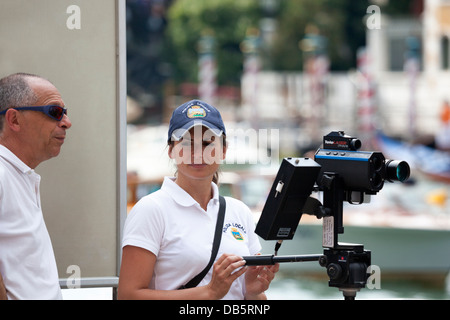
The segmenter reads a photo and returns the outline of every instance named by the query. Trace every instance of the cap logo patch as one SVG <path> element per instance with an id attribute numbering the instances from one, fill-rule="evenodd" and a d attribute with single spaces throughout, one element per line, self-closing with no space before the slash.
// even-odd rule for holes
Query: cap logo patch
<path id="1" fill-rule="evenodd" d="M 202 118 L 206 117 L 206 113 L 205 109 L 199 106 L 196 105 L 191 107 L 187 110 L 187 117 L 192 119 L 195 118 Z"/>

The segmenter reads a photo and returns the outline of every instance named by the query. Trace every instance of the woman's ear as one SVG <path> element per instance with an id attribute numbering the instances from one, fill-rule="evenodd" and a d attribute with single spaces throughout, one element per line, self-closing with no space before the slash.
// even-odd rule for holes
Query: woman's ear
<path id="1" fill-rule="evenodd" d="M 228 147 L 228 143 L 225 135 L 222 135 L 221 137 L 222 141 L 223 151 L 222 156 L 222 160 L 225 160 Z"/>
<path id="2" fill-rule="evenodd" d="M 226 156 L 227 148 L 227 143 L 226 141 L 223 145 L 223 149 L 222 160 L 225 160 Z"/>
<path id="3" fill-rule="evenodd" d="M 175 143 L 171 142 L 168 145 L 168 155 L 170 159 L 173 159 L 173 155 L 172 155 L 174 144 Z"/>

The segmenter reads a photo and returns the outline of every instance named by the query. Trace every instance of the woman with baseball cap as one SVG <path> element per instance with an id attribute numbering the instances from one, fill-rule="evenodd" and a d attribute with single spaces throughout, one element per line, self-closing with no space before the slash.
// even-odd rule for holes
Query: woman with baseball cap
<path id="1" fill-rule="evenodd" d="M 246 267 L 242 256 L 258 254 L 261 248 L 259 241 L 254 231 L 254 223 L 250 209 L 239 200 L 229 197 L 220 197 L 217 185 L 217 171 L 226 154 L 226 131 L 219 110 L 201 100 L 193 100 L 179 106 L 172 114 L 168 133 L 169 157 L 175 161 L 177 168 L 176 178 L 165 177 L 161 189 L 141 199 L 131 211 L 126 221 L 122 246 L 123 252 L 119 284 L 119 299 L 197 299 L 201 300 L 214 299 L 266 299 L 264 294 L 278 269 L 278 265 L 267 267 Z"/>

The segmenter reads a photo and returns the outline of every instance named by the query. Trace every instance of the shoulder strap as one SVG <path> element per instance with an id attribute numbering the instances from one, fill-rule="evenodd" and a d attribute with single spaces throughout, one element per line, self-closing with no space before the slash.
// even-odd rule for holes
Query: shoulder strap
<path id="1" fill-rule="evenodd" d="M 192 279 L 185 285 L 180 287 L 179 289 L 183 289 L 196 287 L 208 272 L 215 260 L 220 244 L 225 213 L 226 206 L 226 202 L 223 196 L 219 196 L 219 205 L 220 203 L 219 210 L 216 225 L 214 238 L 210 260 L 207 266 L 196 276 Z"/>

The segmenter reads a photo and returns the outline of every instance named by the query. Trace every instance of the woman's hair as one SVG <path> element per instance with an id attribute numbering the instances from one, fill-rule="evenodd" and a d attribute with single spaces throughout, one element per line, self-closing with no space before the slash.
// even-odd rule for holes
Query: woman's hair
<path id="1" fill-rule="evenodd" d="M 213 181 L 216 185 L 219 185 L 219 179 L 220 169 L 219 169 L 214 173 L 213 178 L 212 182 Z M 225 146 L 227 145 L 226 139 L 226 135 L 223 134 L 221 137 L 223 139 L 220 139 L 224 147 Z M 173 148 L 174 146 L 175 141 L 169 140 L 168 143 L 169 148 Z M 177 172 L 177 170 L 175 173 L 176 176 Z"/>

